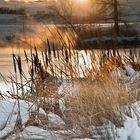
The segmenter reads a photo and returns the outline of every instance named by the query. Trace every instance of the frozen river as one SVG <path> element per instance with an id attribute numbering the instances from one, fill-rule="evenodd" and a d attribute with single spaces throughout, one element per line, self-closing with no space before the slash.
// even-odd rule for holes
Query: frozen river
<path id="1" fill-rule="evenodd" d="M 43 25 L 45 24 L 31 25 L 26 25 L 22 24 L 24 25 L 0 25 L 0 40 L 3 39 L 5 39 L 6 36 L 10 36 L 14 35 L 19 32 L 22 32 L 27 31 L 31 32 L 35 31 L 36 32 L 35 30 L 37 29 L 44 28 L 42 29 L 47 28 L 55 25 L 51 24 Z M 103 28 L 101 27 L 105 28 L 113 26 L 113 23 L 101 23 L 99 24 L 74 24 L 75 27 L 79 26 L 79 25 L 84 27 L 88 27 L 89 25 L 91 26 L 98 27 Z M 140 30 L 140 22 L 135 22 L 137 23 L 128 23 L 130 24 L 134 24 L 135 28 L 138 30 Z M 55 26 L 65 28 L 65 25 L 58 24 Z"/>
<path id="2" fill-rule="evenodd" d="M 11 49 L 11 45 L 9 48 L 4 47 L 0 47 L 0 72 L 6 79 L 10 74 L 10 73 L 14 74 L 14 69 L 12 59 L 12 54 L 13 52 L 23 57 L 23 65 L 24 69 L 26 72 L 26 74 L 28 69 L 26 63 L 25 65 L 25 60 L 24 56 L 23 49 Z M 17 32 L 21 32 L 23 30 L 23 26 L 21 25 L 0 25 L 0 38 L 1 40 L 5 39 L 6 36 L 10 36 L 16 34 Z M 5 89 L 5 88 L 2 76 L 0 76 L 0 90 Z M 102 24 L 103 28 L 104 27 L 110 26 L 110 24 Z M 39 26 L 37 26 L 32 26 L 32 28 L 35 28 Z M 85 26 L 89 26 L 87 25 L 89 24 L 85 25 Z M 76 24 L 75 26 L 77 26 Z"/>
<path id="3" fill-rule="evenodd" d="M 22 59 L 22 65 L 24 72 L 28 78 L 28 74 L 29 68 L 26 62 L 26 61 L 23 49 L 13 49 L 9 48 L 3 49 L 5 48 L 0 48 L 0 72 L 2 75 L 2 76 L 0 75 L 0 90 L 6 90 L 5 84 L 3 78 L 3 77 L 7 79 L 9 79 L 8 77 L 15 74 L 14 69 L 12 55 L 12 53 L 15 53 L 16 55 L 20 55 Z M 92 61 L 91 63 L 91 58 L 89 54 L 91 54 L 91 49 L 88 54 L 86 53 L 85 55 L 85 51 L 78 51 L 79 55 L 79 60 L 78 60 L 79 65 L 77 66 L 87 68 L 93 67 L 91 65 Z M 59 67 L 59 63 L 61 66 L 61 62 L 57 61 L 54 58 L 54 64 L 56 63 Z M 140 59 L 140 50 L 138 49 L 134 51 L 136 52 Z M 95 52 L 95 54 L 99 54 L 99 50 L 94 50 Z M 123 57 L 124 52 L 121 50 L 119 51 L 122 53 L 120 53 Z M 75 61 L 72 63 L 76 63 Z M 71 62 L 73 60 L 72 58 Z M 76 69 L 78 68 L 76 67 L 75 67 Z M 84 56 L 84 61 L 83 59 Z M 86 62 L 86 67 L 85 65 Z"/>
<path id="4" fill-rule="evenodd" d="M 16 50 L 18 49 L 4 48 L 0 48 L 0 75 L 1 73 L 0 78 L 0 90 L 4 90 L 6 89 L 3 77 L 7 79 L 10 79 L 7 77 L 11 76 L 12 73 L 14 76 L 14 69 L 12 55 L 14 53 L 21 56 L 22 57 L 22 61 L 25 72 L 26 74 L 27 72 L 27 65 L 25 63 L 25 59 L 23 49 L 20 49 Z"/>

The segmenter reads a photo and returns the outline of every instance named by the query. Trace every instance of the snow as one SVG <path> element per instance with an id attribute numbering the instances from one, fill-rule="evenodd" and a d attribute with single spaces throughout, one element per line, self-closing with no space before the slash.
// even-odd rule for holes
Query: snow
<path id="1" fill-rule="evenodd" d="M 128 75 L 133 76 L 135 74 L 135 70 L 132 68 L 133 67 L 128 64 L 125 64 L 124 66 L 128 74 Z"/>
<path id="2" fill-rule="evenodd" d="M 0 103 L 0 113 L 1 111 L 0 120 L 0 139 L 4 138 L 6 136 L 11 132 L 14 130 L 18 116 L 18 111 L 20 110 L 20 113 L 23 127 L 23 131 L 17 134 L 10 135 L 8 139 L 6 140 L 19 139 L 23 140 L 25 139 L 52 140 L 52 139 L 63 140 L 64 137 L 58 132 L 61 130 L 65 130 L 66 126 L 66 125 L 62 118 L 59 116 L 51 112 L 49 112 L 46 117 L 48 117 L 48 122 L 47 127 L 48 125 L 48 130 L 45 130 L 41 128 L 33 126 L 29 126 L 25 127 L 24 124 L 29 120 L 30 116 L 29 108 L 30 110 L 30 107 L 33 112 L 37 107 L 32 103 L 21 100 L 19 100 L 20 109 L 19 109 L 18 105 L 18 101 L 14 100 L 1 100 Z M 140 113 L 139 115 L 140 109 L 140 102 L 133 103 L 132 118 L 125 116 L 124 117 L 125 119 L 123 123 L 123 127 L 119 128 L 116 128 L 117 134 L 117 136 L 115 140 L 139 140 L 140 136 L 140 126 L 139 128 L 140 120 Z M 121 68 L 116 68 L 116 72 L 115 74 L 120 77 L 125 79 L 129 79 L 134 76 L 136 77 L 132 80 L 136 80 L 140 74 L 133 69 L 129 64 L 125 64 L 124 67 L 123 71 Z M 58 94 L 64 94 L 66 90 L 73 89 L 75 90 L 73 86 L 78 86 L 77 85 L 78 83 L 74 85 L 68 80 L 64 80 L 63 84 L 62 84 L 58 90 Z M 63 113 L 65 110 L 65 103 L 63 99 L 63 97 L 59 102 L 60 108 Z M 91 140 L 93 139 L 87 138 L 75 138 L 72 140 Z M 67 131 L 63 132 L 63 136 L 68 136 L 72 135 L 73 137 L 73 134 L 67 135 Z M 41 108 L 39 112 L 45 115 L 46 115 L 46 114 Z M 114 124 L 108 124 L 110 125 L 115 127 Z M 78 133 L 78 129 L 74 131 Z M 125 81 L 129 84 L 130 81 Z M 100 137 L 96 136 L 100 139 L 101 140 Z M 49 131 L 50 128 L 52 131 Z M 57 130 L 58 131 L 53 131 L 55 130 Z"/>
<path id="3" fill-rule="evenodd" d="M 140 136 L 140 126 L 139 128 L 140 120 L 140 102 L 137 102 L 133 104 L 132 117 L 133 118 L 127 117 L 129 116 L 124 116 L 125 120 L 123 124 L 125 125 L 121 128 L 117 128 L 117 138 L 114 140 L 139 140 Z M 124 69 L 120 68 L 113 68 L 116 69 L 112 72 L 112 76 L 116 76 L 114 77 L 122 79 L 126 82 L 126 86 L 128 86 L 130 90 L 132 83 L 138 80 L 139 77 L 140 79 L 140 72 L 134 70 L 131 65 L 127 64 L 124 64 Z M 65 81 L 64 82 L 61 86 L 60 85 L 59 92 L 64 92 L 69 88 L 74 91 L 76 89 L 73 87 L 76 86 L 74 83 L 74 86 L 70 83 L 67 83 L 67 85 Z M 65 104 L 64 104 L 63 100 L 59 103 L 62 111 L 64 112 L 65 108 Z M 84 140 L 84 139 L 74 139 L 75 140 Z M 86 138 L 85 139 L 86 140 L 91 140 L 87 138 Z M 110 124 L 113 125 L 115 124 Z"/>
<path id="4" fill-rule="evenodd" d="M 131 110 L 132 118 L 129 117 L 125 115 L 124 115 L 123 119 L 124 117 L 123 127 L 119 128 L 116 128 L 111 122 L 107 125 L 109 125 L 109 128 L 114 128 L 114 129 L 117 133 L 116 134 L 116 138 L 113 140 L 139 140 L 140 136 L 140 129 L 139 125 L 140 121 L 139 123 L 140 111 L 140 102 L 137 102 L 133 104 L 132 107 L 133 109 Z M 112 136 L 114 136 L 110 134 L 112 134 L 112 129 L 110 130 L 109 131 L 110 135 Z M 104 127 L 102 128 L 106 128 L 108 127 Z"/>
<path id="5" fill-rule="evenodd" d="M 113 75 L 113 77 L 121 79 L 125 81 L 127 85 L 129 85 L 130 88 L 130 84 L 134 83 L 136 81 L 140 78 L 140 72 L 134 70 L 131 65 L 127 64 L 124 64 L 124 69 L 123 69 L 119 67 L 117 67 L 119 68 L 115 67 L 111 74 L 112 77 Z"/>
<path id="6" fill-rule="evenodd" d="M 65 103 L 65 99 L 63 98 L 59 100 L 59 108 L 62 113 L 64 113 L 64 112 L 66 109 Z"/>
<path id="7" fill-rule="evenodd" d="M 86 39 L 82 42 L 88 42 L 101 41 L 106 41 L 113 40 L 116 41 L 114 40 L 121 41 L 132 41 L 138 39 L 139 41 L 139 38 L 133 37 L 117 36 L 115 37 L 102 36 L 100 37 L 95 37 L 87 39 Z"/>
<path id="8" fill-rule="evenodd" d="M 51 112 L 48 114 L 48 124 L 49 128 L 54 128 L 59 129 L 57 128 L 64 129 L 65 127 L 65 122 L 57 115 Z"/>
<path id="9" fill-rule="evenodd" d="M 132 109 L 133 107 L 132 114 L 132 118 L 131 118 L 127 116 L 125 116 L 124 127 L 122 128 L 117 128 L 118 136 L 117 140 L 139 140 L 140 138 L 140 129 L 139 125 L 140 121 L 139 123 L 140 117 L 140 102 L 136 102 L 135 104 L 134 102 Z M 126 73 L 122 69 L 118 68 L 116 70 L 118 71 L 116 72 L 118 77 L 120 78 L 120 77 L 124 79 L 126 82 L 126 84 L 128 88 L 129 91 L 132 85 L 132 83 L 133 83 L 139 79 L 140 77 L 140 72 L 135 71 L 132 67 L 132 66 L 128 64 L 124 64 L 124 66 Z M 126 74 L 127 72 L 127 76 Z"/>
<path id="10" fill-rule="evenodd" d="M 18 105 L 18 101 L 16 100 L 12 100 L 1 100 L 0 103 L 0 113 L 1 111 L 0 120 L 0 139 L 4 138 L 5 137 L 14 130 L 17 120 L 19 112 L 20 110 L 21 122 L 22 120 L 22 125 L 24 129 L 21 133 L 12 135 L 9 139 L 21 138 L 26 139 L 47 139 L 45 140 L 51 139 L 49 140 L 54 139 L 57 137 L 61 139 L 59 134 L 53 134 L 53 132 L 50 132 L 34 126 L 28 126 L 25 128 L 24 128 L 27 121 L 29 120 L 31 111 L 34 112 L 37 107 L 37 106 L 32 103 L 21 100 L 19 100 L 19 107 Z M 64 129 L 65 127 L 65 122 L 57 115 L 51 112 L 49 112 L 47 118 L 48 116 L 48 127 L 52 129 L 52 128 L 57 129 Z M 43 109 L 40 108 L 39 113 L 42 113 L 43 115 L 47 115 L 46 114 Z"/>
<path id="11" fill-rule="evenodd" d="M 14 130 L 18 116 L 18 111 L 20 111 L 21 118 L 23 127 L 23 131 L 17 134 L 11 135 L 8 140 L 19 138 L 20 139 L 42 139 L 46 140 L 57 139 L 63 139 L 60 135 L 60 134 L 55 131 L 44 130 L 44 129 L 33 126 L 27 126 L 25 129 L 25 123 L 29 120 L 30 116 L 30 110 L 33 111 L 38 107 L 32 103 L 21 100 L 19 100 L 19 104 L 20 108 L 18 106 L 18 101 L 14 100 L 1 100 L 0 103 L 0 139 L 4 138 L 6 136 L 11 132 Z M 118 136 L 115 140 L 139 140 L 140 136 L 140 126 L 139 128 L 140 120 L 140 103 L 138 102 L 133 105 L 132 118 L 125 116 L 124 126 L 121 128 L 116 128 Z M 131 65 L 129 64 L 123 64 L 124 68 L 117 68 L 115 67 L 113 73 L 112 71 L 112 76 L 114 76 L 117 78 L 123 79 L 125 81 L 129 91 L 131 87 L 133 82 L 137 81 L 140 76 L 140 72 L 135 71 Z M 73 81 L 69 79 L 70 80 L 67 79 L 63 80 L 62 84 L 58 89 L 58 91 L 57 91 L 59 95 L 64 95 L 59 101 L 59 106 L 62 113 L 64 112 L 66 108 L 65 103 L 65 98 L 69 98 L 69 95 L 74 93 L 80 88 L 79 85 L 80 78 L 77 80 Z M 66 128 L 66 124 L 62 118 L 56 114 L 50 112 L 46 115 L 46 113 L 41 109 L 40 108 L 40 113 L 44 114 L 48 119 L 47 125 L 48 129 L 60 131 L 58 130 L 65 130 Z M 82 67 L 87 68 L 91 67 L 90 64 L 89 59 L 85 59 L 86 66 L 83 62 L 84 61 L 79 61 L 79 65 Z M 90 138 L 79 139 L 77 138 L 72 140 L 90 140 Z M 83 54 L 82 56 L 82 52 L 80 52 L 79 56 L 82 60 Z M 78 76 L 83 80 L 86 82 L 82 77 L 83 76 Z M 84 55 L 84 57 L 89 57 L 88 55 Z M 64 132 L 63 135 L 66 135 L 66 132 Z M 54 99 L 52 98 L 52 103 Z M 80 74 L 82 75 L 82 71 Z M 74 131 L 77 132 L 77 131 L 79 130 Z"/>
<path id="12" fill-rule="evenodd" d="M 132 140 L 139 140 L 140 136 L 140 128 L 137 123 L 137 120 L 132 119 L 128 117 L 127 117 L 126 121 L 124 123 L 124 128 L 121 128 L 117 130 L 118 132 L 118 136 L 117 140 L 129 140 L 127 139 Z"/>
<path id="13" fill-rule="evenodd" d="M 21 133 L 17 134 L 15 134 L 9 137 L 8 140 L 12 140 L 19 139 L 23 140 L 27 139 L 27 140 L 31 139 L 42 140 L 63 140 L 63 139 L 59 134 L 55 134 L 55 132 L 51 131 L 47 131 L 41 128 L 40 128 L 33 126 L 29 126 L 25 128 Z"/>
<path id="14" fill-rule="evenodd" d="M 73 139 L 74 140 L 94 140 L 92 139 L 87 138 L 81 139 L 75 139 L 77 138 Z"/>
<path id="15" fill-rule="evenodd" d="M 8 135 L 9 133 L 13 131 L 16 124 L 17 119 L 19 116 L 19 111 L 20 113 L 21 120 L 22 122 L 23 127 L 24 125 L 29 119 L 30 115 L 30 111 L 35 111 L 36 107 L 33 103 L 31 103 L 21 100 L 20 99 L 18 104 L 18 101 L 14 100 L 10 99 L 12 100 L 1 100 L 0 103 L 0 113 L 1 111 L 0 118 L 0 139 Z M 41 109 L 40 108 L 40 113 L 44 114 L 45 116 L 45 112 Z"/>

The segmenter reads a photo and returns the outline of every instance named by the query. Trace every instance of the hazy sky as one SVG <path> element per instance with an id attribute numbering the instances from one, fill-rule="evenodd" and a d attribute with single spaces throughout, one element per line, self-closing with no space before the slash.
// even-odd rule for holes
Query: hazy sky
<path id="1" fill-rule="evenodd" d="M 34 12 L 38 11 L 42 11 L 46 9 L 47 1 L 53 1 L 51 0 L 0 0 L 1 7 L 2 6 L 8 6 L 8 7 L 10 6 L 11 8 L 15 8 L 19 7 L 24 6 L 28 9 L 25 10 L 28 10 L 34 13 Z M 89 11 L 89 0 L 73 0 L 74 2 L 73 11 L 74 11 L 73 13 L 84 16 L 85 14 L 86 16 Z M 82 10 L 82 14 L 81 12 Z"/>
<path id="2" fill-rule="evenodd" d="M 46 4 L 44 4 L 48 1 L 52 1 L 54 0 L 0 0 L 0 6 L 10 6 L 14 8 L 16 7 L 20 7 L 24 5 L 23 4 L 26 6 L 27 10 L 29 10 L 34 13 L 34 12 L 39 11 L 46 9 Z M 89 0 L 73 0 L 75 4 L 74 13 L 78 14 L 79 15 L 85 15 L 90 12 Z M 130 10 L 132 13 L 136 11 L 138 13 L 140 13 L 140 0 L 120 0 L 118 1 L 122 1 L 126 3 L 130 8 Z M 59 1 L 60 0 L 56 0 L 54 1 Z M 95 0 L 93 1 L 97 1 L 99 0 Z M 66 1 L 68 0 L 63 0 Z M 8 2 L 3 2 L 6 1 Z"/>

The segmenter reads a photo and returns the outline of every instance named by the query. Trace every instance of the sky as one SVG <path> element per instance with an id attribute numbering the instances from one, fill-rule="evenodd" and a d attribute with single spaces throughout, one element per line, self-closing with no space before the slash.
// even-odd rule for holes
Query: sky
<path id="1" fill-rule="evenodd" d="M 46 9 L 47 1 L 53 1 L 51 0 L 0 0 L 0 2 L 1 6 L 5 6 L 13 8 L 16 8 L 24 6 L 26 7 L 26 10 L 28 10 L 33 13 L 36 13 L 36 11 L 42 11 Z M 89 3 L 87 2 L 90 0 L 73 0 L 74 2 L 74 6 L 73 10 L 75 14 L 80 16 L 80 15 L 84 16 L 84 15 L 86 16 L 89 12 L 90 11 L 88 7 L 89 7 Z M 54 1 L 58 1 L 60 0 L 56 0 Z M 82 15 L 81 13 L 82 10 Z"/>
<path id="2" fill-rule="evenodd" d="M 44 10 L 46 7 L 45 3 L 48 1 L 53 1 L 51 0 L 0 0 L 0 5 L 9 6 L 9 5 L 14 8 L 17 7 L 23 6 L 23 4 L 25 5 L 27 9 L 28 9 L 32 12 L 35 13 L 33 12 Z M 88 12 L 89 14 L 90 8 L 89 9 L 90 6 L 88 2 L 90 0 L 74 0 L 75 6 L 76 4 L 75 8 L 76 10 L 74 12 L 79 15 L 86 15 Z M 122 1 L 129 6 L 130 12 L 131 13 L 137 12 L 135 13 L 140 13 L 140 0 L 120 0 L 118 1 Z M 1 4 L 3 3 L 5 2 L 3 1 L 7 1 L 6 4 Z M 58 1 L 60 0 L 56 0 L 54 1 Z M 99 0 L 95 0 L 93 1 L 97 1 Z M 65 1 L 67 0 L 63 0 Z"/>
<path id="3" fill-rule="evenodd" d="M 8 2 L 9 1 L 17 1 L 22 2 L 20 1 L 28 2 L 37 1 L 35 0 L 4 0 Z"/>

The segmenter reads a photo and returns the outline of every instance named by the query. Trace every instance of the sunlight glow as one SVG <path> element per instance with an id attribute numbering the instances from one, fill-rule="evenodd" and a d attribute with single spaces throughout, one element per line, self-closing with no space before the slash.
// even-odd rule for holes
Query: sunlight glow
<path id="1" fill-rule="evenodd" d="M 15 0 L 18 2 L 23 2 L 27 3 L 35 1 L 36 0 Z M 4 1 L 10 2 L 12 0 L 6 0 Z"/>
<path id="2" fill-rule="evenodd" d="M 80 2 L 85 2 L 87 0 L 77 0 Z"/>
<path id="3" fill-rule="evenodd" d="M 81 3 L 82 4 L 87 3 L 88 0 L 78 0 L 74 1 L 77 3 Z"/>
<path id="4" fill-rule="evenodd" d="M 17 0 L 18 2 L 22 1 L 27 3 L 37 1 L 35 0 Z M 86 0 L 78 0 L 76 1 L 82 3 L 88 1 Z M 8 1 L 12 1 L 10 0 L 4 0 L 8 2 Z M 54 0 L 57 2 L 59 0 Z M 46 0 L 44 0 L 44 1 L 45 1 Z"/>

